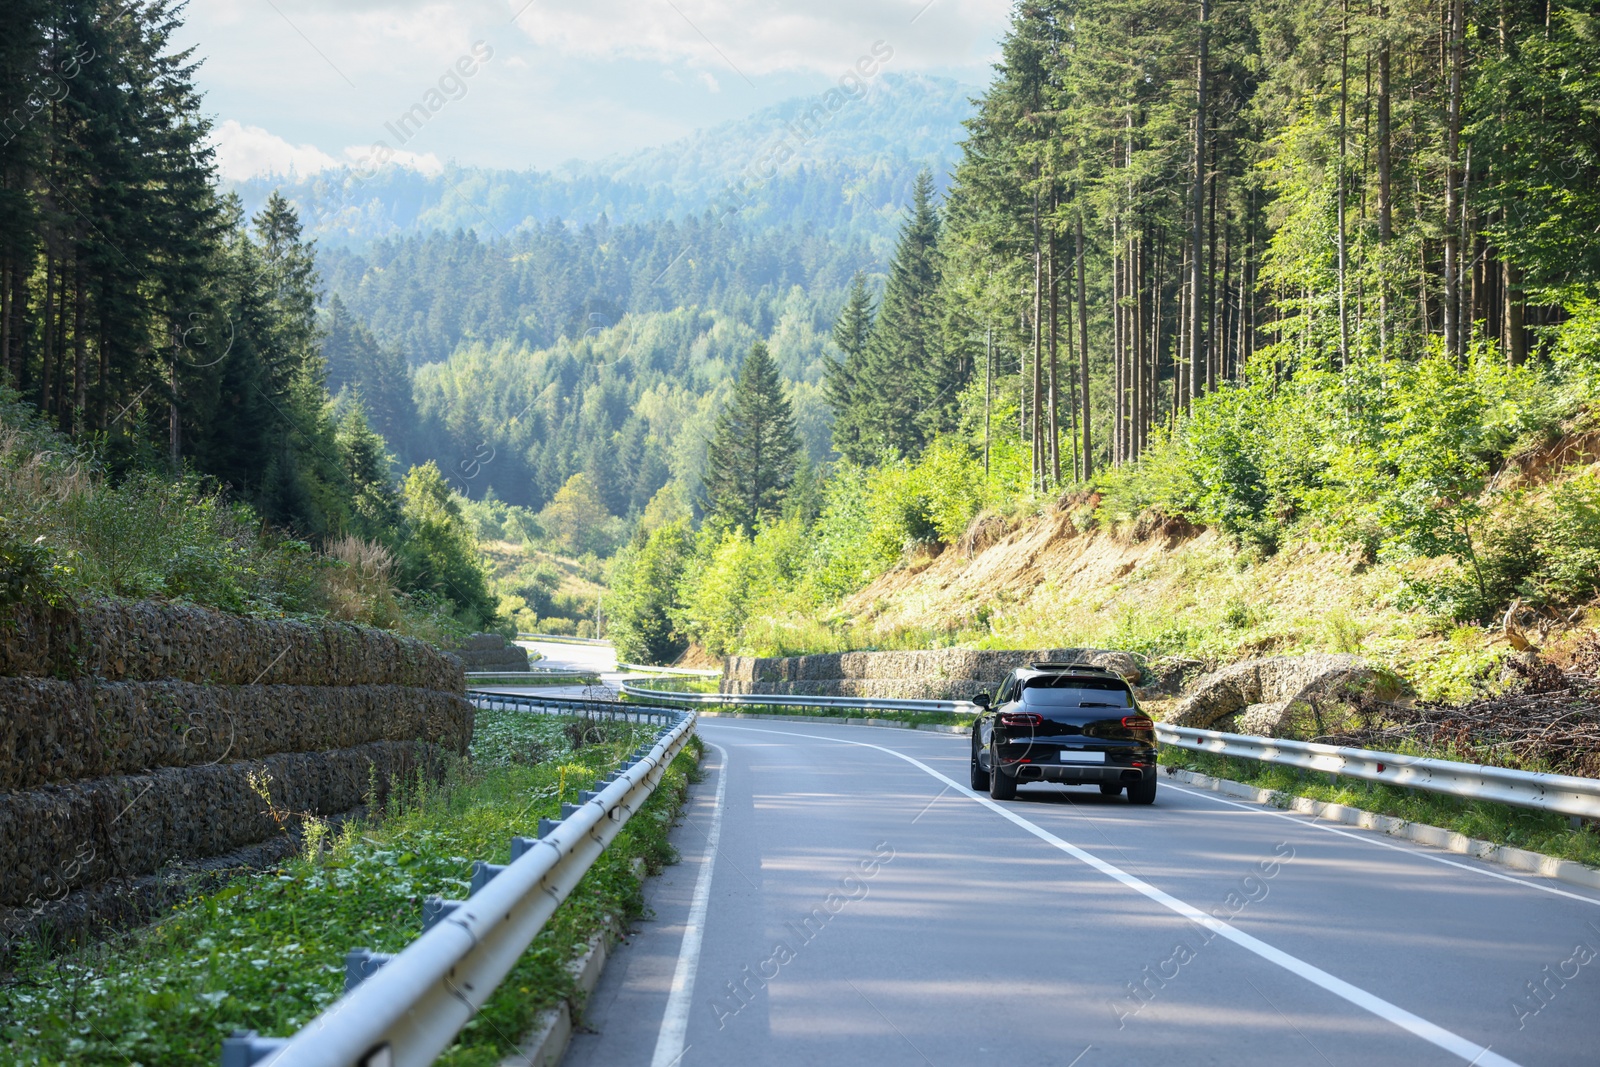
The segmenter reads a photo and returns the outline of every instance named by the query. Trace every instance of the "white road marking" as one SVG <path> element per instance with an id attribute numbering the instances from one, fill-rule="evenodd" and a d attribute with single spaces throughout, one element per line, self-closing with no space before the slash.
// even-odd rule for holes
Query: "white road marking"
<path id="1" fill-rule="evenodd" d="M 1512 883 L 1525 888 L 1536 890 L 1594 905 L 1600 905 L 1600 900 L 1480 866 L 1452 860 L 1428 851 L 1416 845 L 1407 845 L 1383 839 L 1381 830 L 1350 831 L 1325 824 L 1315 817 L 1306 814 L 1270 810 L 1262 806 L 1235 801 L 1213 795 L 1208 791 L 1191 789 L 1169 784 L 1163 787 L 1183 793 L 1248 811 L 1253 813 L 1286 819 L 1299 825 L 1313 828 L 1373 845 L 1389 848 L 1403 853 Z"/>
<path id="2" fill-rule="evenodd" d="M 718 779 L 713 810 L 700 869 L 690 907 L 671 988 L 651 1063 L 652 1067 L 673 1067 L 687 1051 L 685 1040 L 709 903 L 709 896 L 720 837 L 728 770 L 727 754 L 721 747 L 706 742 L 719 756 Z"/>
<path id="3" fill-rule="evenodd" d="M 1444 1028 L 1248 934 L 1216 918 L 1064 840 L 1000 804 L 961 785 L 916 758 L 880 745 L 832 737 L 752 727 L 739 727 L 717 723 L 716 728 L 793 736 L 874 749 L 904 761 L 988 808 L 1029 833 L 1180 916 L 1216 933 L 1251 953 L 1456 1056 L 1471 1065 L 1487 1067 L 1519 1067 L 1515 1062 Z"/>

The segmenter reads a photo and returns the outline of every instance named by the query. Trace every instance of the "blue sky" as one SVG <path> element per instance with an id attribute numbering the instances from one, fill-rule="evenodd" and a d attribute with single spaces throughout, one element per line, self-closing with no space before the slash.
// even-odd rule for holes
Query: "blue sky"
<path id="1" fill-rule="evenodd" d="M 879 42 L 894 52 L 883 70 L 945 74 L 973 83 L 985 83 L 1010 11 L 1010 0 L 822 0 L 806 4 L 773 0 L 254 0 L 193 0 L 183 35 L 206 60 L 196 76 L 217 129 L 219 165 L 227 178 L 294 169 L 301 173 L 371 158 L 379 142 L 398 160 L 428 171 L 451 159 L 463 165 L 547 168 L 567 159 L 592 159 L 664 142 L 785 98 L 825 90 Z"/>

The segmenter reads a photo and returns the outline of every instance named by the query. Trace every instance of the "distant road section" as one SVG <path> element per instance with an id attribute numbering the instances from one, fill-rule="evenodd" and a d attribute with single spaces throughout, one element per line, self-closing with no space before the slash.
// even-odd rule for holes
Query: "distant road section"
<path id="1" fill-rule="evenodd" d="M 622 675 L 618 671 L 615 649 L 607 644 L 585 644 L 532 640 L 518 640 L 516 644 L 542 656 L 534 665 L 536 669 L 581 670 L 599 675 L 602 684 L 615 688 Z M 499 685 L 473 686 L 494 692 L 521 693 L 548 696 L 584 696 L 587 688 L 583 685 L 526 687 Z"/>
<path id="2" fill-rule="evenodd" d="M 617 659 L 615 649 L 609 645 L 572 643 L 532 640 L 518 640 L 517 644 L 542 656 L 537 665 L 542 668 L 587 670 L 603 674 L 615 674 L 617 670 Z"/>

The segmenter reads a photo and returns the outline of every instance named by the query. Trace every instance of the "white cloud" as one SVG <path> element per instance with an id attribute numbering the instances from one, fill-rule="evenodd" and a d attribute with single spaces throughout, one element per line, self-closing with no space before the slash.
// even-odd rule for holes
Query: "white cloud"
<path id="1" fill-rule="evenodd" d="M 228 118 L 217 125 L 212 134 L 219 171 L 224 178 L 241 179 L 270 174 L 286 174 L 292 171 L 304 175 L 340 165 L 340 161 L 309 144 L 296 145 L 258 126 L 247 126 Z"/>
<path id="2" fill-rule="evenodd" d="M 902 61 L 901 68 L 969 64 L 993 51 L 995 27 L 1005 24 L 1012 0 L 849 0 L 814 0 L 802 9 L 781 10 L 772 0 L 567 0 L 532 0 L 515 23 L 536 44 L 554 47 L 564 54 L 682 61 L 747 77 L 794 71 L 835 74 L 875 41 L 884 41 L 912 62 Z M 525 0 L 508 0 L 513 10 Z"/>
<path id="3" fill-rule="evenodd" d="M 260 176 L 296 174 L 306 175 L 341 166 L 360 167 L 369 160 L 372 150 L 368 145 L 345 146 L 339 159 L 310 144 L 295 145 L 261 127 L 244 125 L 231 118 L 217 124 L 213 132 L 219 172 L 226 179 L 239 180 Z M 430 176 L 440 174 L 445 166 L 436 154 L 395 149 L 385 162 L 412 169 Z"/>
<path id="4" fill-rule="evenodd" d="M 880 40 L 894 51 L 888 70 L 905 73 L 924 70 L 982 81 L 1008 19 L 1011 0 L 817 0 L 415 0 L 209 0 L 189 6 L 177 43 L 196 46 L 204 59 L 196 78 L 214 115 L 221 170 L 230 176 L 343 165 L 353 155 L 357 164 L 377 141 L 422 154 L 394 158 L 424 171 L 447 159 L 492 167 L 553 166 L 568 158 L 598 158 L 666 141 L 832 83 Z M 413 139 L 397 140 L 386 129 L 481 40 L 494 56 L 469 82 L 471 90 Z"/>

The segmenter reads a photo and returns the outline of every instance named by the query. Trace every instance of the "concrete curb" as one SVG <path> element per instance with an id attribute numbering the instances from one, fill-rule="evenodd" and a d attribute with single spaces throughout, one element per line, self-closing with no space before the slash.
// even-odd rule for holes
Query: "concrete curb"
<path id="1" fill-rule="evenodd" d="M 1591 889 L 1600 889 L 1600 872 L 1573 861 L 1473 838 L 1442 828 L 1408 821 L 1330 802 L 1318 801 L 1180 769 L 1169 769 L 1168 776 L 1184 784 L 1269 806 L 1392 836 Z"/>
<path id="2" fill-rule="evenodd" d="M 517 1052 L 501 1060 L 500 1067 L 557 1067 L 565 1055 L 574 1033 L 573 1003 L 571 999 L 562 1001 L 556 1008 L 547 1009 L 536 1018 L 529 1036 Z M 584 954 L 568 964 L 568 970 L 574 976 L 580 1008 L 597 986 L 612 948 L 622 938 L 622 932 L 613 919 L 603 930 L 592 937 Z"/>
<path id="3" fill-rule="evenodd" d="M 699 711 L 699 718 L 718 718 L 722 717 L 744 719 L 826 725 L 842 725 L 880 727 L 966 735 L 970 735 L 970 726 L 948 726 L 937 724 L 912 724 L 897 720 L 765 714 L 739 712 Z"/>

